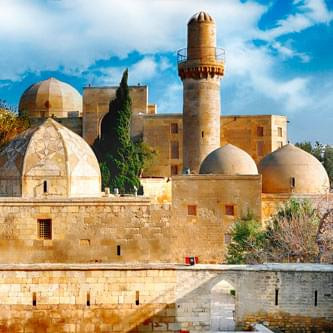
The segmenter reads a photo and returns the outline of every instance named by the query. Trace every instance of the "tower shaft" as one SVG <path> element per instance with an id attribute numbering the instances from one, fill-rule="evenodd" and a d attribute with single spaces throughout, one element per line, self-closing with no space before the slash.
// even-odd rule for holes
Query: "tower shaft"
<path id="1" fill-rule="evenodd" d="M 223 50 L 216 48 L 216 33 L 215 24 L 212 18 L 206 13 L 200 12 L 191 18 L 188 24 L 188 48 L 178 51 L 178 73 L 183 82 L 183 161 L 184 169 L 189 169 L 194 173 L 198 173 L 200 165 L 204 158 L 213 150 L 220 147 L 220 80 L 223 75 L 224 70 L 223 55 Z"/>

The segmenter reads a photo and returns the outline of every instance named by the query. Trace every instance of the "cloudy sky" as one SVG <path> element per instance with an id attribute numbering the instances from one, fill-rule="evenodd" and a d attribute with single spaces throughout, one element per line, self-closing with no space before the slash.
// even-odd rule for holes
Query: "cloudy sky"
<path id="1" fill-rule="evenodd" d="M 128 66 L 131 84 L 148 84 L 150 103 L 158 103 L 158 113 L 176 113 L 182 111 L 182 84 L 177 76 L 176 59 L 176 50 L 186 46 L 186 23 L 193 14 L 201 10 L 207 11 L 215 18 L 218 31 L 218 45 L 226 50 L 226 67 L 221 89 L 223 114 L 283 114 L 289 117 L 289 136 L 291 141 L 310 140 L 333 144 L 333 0 L 120 0 L 0 0 L 0 98 L 15 106 L 22 92 L 32 83 L 52 76 L 72 84 L 81 92 L 83 87 L 89 84 L 100 86 L 117 84 L 124 69 Z"/>

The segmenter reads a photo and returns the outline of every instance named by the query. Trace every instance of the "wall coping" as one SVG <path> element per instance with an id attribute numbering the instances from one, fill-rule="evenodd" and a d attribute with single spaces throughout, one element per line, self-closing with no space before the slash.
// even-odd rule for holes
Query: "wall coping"
<path id="1" fill-rule="evenodd" d="M 86 263 L 88 264 L 76 263 L 63 264 L 55 263 L 38 263 L 36 264 L 0 264 L 0 271 L 129 271 L 152 270 L 197 271 L 234 272 L 242 271 L 257 272 L 261 272 L 263 271 L 270 272 L 326 272 L 333 273 L 333 265 L 325 264 L 300 264 L 292 263 L 288 264 L 276 263 L 253 265 L 232 265 L 210 264 L 199 264 L 191 266 L 169 263 L 131 264 L 127 263 L 123 264 L 107 263 L 103 264 L 99 263 Z"/>
<path id="2" fill-rule="evenodd" d="M 151 200 L 149 197 L 141 196 L 129 196 L 121 197 L 111 196 L 109 197 L 99 197 L 65 198 L 34 198 L 12 197 L 0 197 L 0 205 L 13 204 L 21 205 L 22 204 L 77 204 L 100 204 L 98 203 L 104 204 L 108 203 L 115 204 L 126 204 L 130 203 L 145 204 L 149 204 Z"/>
<path id="3" fill-rule="evenodd" d="M 256 175 L 231 175 L 211 174 L 190 174 L 188 175 L 178 175 L 172 176 L 172 181 L 189 180 L 210 180 L 214 179 L 219 180 L 254 180 L 261 179 L 261 175 L 260 174 Z"/>

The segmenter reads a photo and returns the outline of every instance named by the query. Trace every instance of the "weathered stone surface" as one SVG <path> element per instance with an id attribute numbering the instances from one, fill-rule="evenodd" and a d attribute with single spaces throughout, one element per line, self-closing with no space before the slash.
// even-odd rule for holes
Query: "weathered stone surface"
<path id="1" fill-rule="evenodd" d="M 183 266 L 168 264 L 128 265 L 88 264 L 38 264 L 34 265 L 0 265 L 0 332 L 142 332 L 177 332 L 181 329 L 193 332 L 211 332 L 212 304 L 212 290 L 221 283 L 228 282 L 235 290 L 235 318 L 238 328 L 245 328 L 255 322 L 262 321 L 270 328 L 283 330 L 287 332 L 328 332 L 333 329 L 333 268 L 329 265 L 314 265 L 292 264 L 246 266 L 210 265 Z M 275 300 L 275 291 L 279 288 L 279 300 L 277 306 Z M 314 291 L 318 293 L 317 306 L 314 305 Z M 36 293 L 36 305 L 32 305 L 33 293 Z M 88 292 L 90 304 L 87 303 Z"/>

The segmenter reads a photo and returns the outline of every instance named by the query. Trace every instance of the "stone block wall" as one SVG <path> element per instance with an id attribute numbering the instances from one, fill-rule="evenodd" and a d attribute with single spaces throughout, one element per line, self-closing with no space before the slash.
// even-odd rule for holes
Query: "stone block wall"
<path id="1" fill-rule="evenodd" d="M 65 262 L 138 262 L 171 260 L 170 245 L 170 205 L 150 205 L 149 199 L 134 198 L 110 198 L 46 200 L 2 199 L 0 203 L 0 246 L 1 252 L 0 263 Z M 52 239 L 39 239 L 38 221 L 47 219 L 51 220 Z"/>
<path id="2" fill-rule="evenodd" d="M 268 115 L 234 116 L 230 115 L 226 116 L 224 115 L 220 117 L 220 146 L 230 143 L 246 151 L 258 163 L 267 154 L 287 143 L 287 119 L 283 116 Z M 178 174 L 181 174 L 183 166 L 183 121 L 182 114 L 172 114 L 164 115 L 145 115 L 143 120 L 144 122 L 144 140 L 159 153 L 153 164 L 149 169 L 145 171 L 145 176 L 162 176 L 166 177 L 171 176 L 171 165 L 177 165 L 179 170 Z M 171 141 L 177 141 L 179 145 L 179 159 L 171 159 L 170 153 L 171 145 Z M 176 135 L 171 133 L 171 124 L 177 123 L 178 127 L 178 132 Z M 190 146 L 194 142 L 189 142 Z"/>
<path id="3" fill-rule="evenodd" d="M 236 176 L 214 175 L 186 175 L 184 176 L 177 176 L 172 178 L 172 218 L 173 228 L 177 231 L 175 239 L 175 248 L 177 248 L 179 257 L 183 256 L 199 256 L 200 262 L 211 263 L 224 263 L 226 248 L 230 240 L 231 227 L 237 218 L 245 216 L 250 212 L 260 220 L 261 216 L 261 176 Z"/>
<path id="4" fill-rule="evenodd" d="M 331 266 L 317 265 L 275 265 L 237 266 L 199 265 L 193 267 L 177 266 L 168 264 L 132 265 L 124 265 L 120 266 L 96 264 L 84 265 L 62 265 L 41 264 L 37 265 L 0 265 L 0 332 L 20 332 L 178 332 L 183 329 L 193 333 L 210 332 L 213 310 L 211 302 L 212 288 L 226 281 L 234 287 L 235 299 L 235 319 L 237 328 L 245 328 L 254 322 L 262 321 L 270 328 L 288 333 L 297 332 L 329 332 L 333 330 L 333 270 Z M 276 290 L 278 290 L 278 301 L 276 305 Z M 318 301 L 315 306 L 315 293 Z"/>

